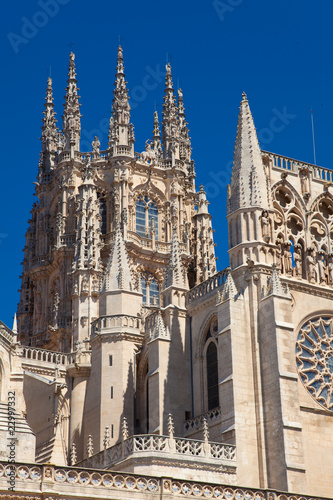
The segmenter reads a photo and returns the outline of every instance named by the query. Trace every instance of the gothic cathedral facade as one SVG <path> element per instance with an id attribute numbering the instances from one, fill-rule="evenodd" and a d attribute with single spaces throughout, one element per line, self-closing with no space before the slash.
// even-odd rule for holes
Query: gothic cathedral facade
<path id="1" fill-rule="evenodd" d="M 276 492 L 333 497 L 333 212 L 333 171 L 261 150 L 246 94 L 242 95 L 227 206 L 230 268 L 217 272 L 212 222 L 203 185 L 197 191 L 182 90 L 175 95 L 169 63 L 166 68 L 162 121 L 154 112 L 152 136 L 142 153 L 136 153 L 122 50 L 119 46 L 107 150 L 102 150 L 97 136 L 90 152 L 80 152 L 81 117 L 74 54 L 70 55 L 62 131 L 58 128 L 54 110 L 52 80 L 48 79 L 42 130 L 42 144 L 34 203 L 26 236 L 19 307 L 13 329 L 0 324 L 0 437 L 0 460 L 7 461 L 8 393 L 15 392 L 16 456 L 16 476 L 19 491 L 27 490 L 22 471 L 28 471 L 30 489 L 38 498 L 39 486 L 32 486 L 34 475 L 65 497 L 105 497 L 89 489 L 89 484 L 103 487 L 110 481 L 117 492 L 107 498 L 130 498 L 131 483 L 139 499 L 140 485 L 152 499 L 183 495 L 222 498 L 283 498 Z M 0 463 L 0 479 L 6 475 Z"/>

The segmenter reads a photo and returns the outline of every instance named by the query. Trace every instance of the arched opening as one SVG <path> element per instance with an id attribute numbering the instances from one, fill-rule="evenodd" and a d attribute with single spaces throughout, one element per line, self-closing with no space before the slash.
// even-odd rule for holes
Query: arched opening
<path id="1" fill-rule="evenodd" d="M 219 406 L 218 378 L 218 370 L 217 347 L 213 341 L 209 343 L 206 353 L 206 359 L 207 381 L 207 391 L 208 407 L 208 411 Z"/>
<path id="2" fill-rule="evenodd" d="M 136 232 L 141 236 L 148 238 L 152 238 L 152 231 L 155 230 L 155 238 L 158 239 L 158 210 L 156 206 L 152 200 L 145 196 L 138 201 L 136 205 Z"/>

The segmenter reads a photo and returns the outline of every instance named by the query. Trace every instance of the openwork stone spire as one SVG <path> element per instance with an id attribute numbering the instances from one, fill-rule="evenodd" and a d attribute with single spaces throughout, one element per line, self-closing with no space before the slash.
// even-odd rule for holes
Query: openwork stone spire
<path id="1" fill-rule="evenodd" d="M 56 121 L 54 108 L 54 104 L 52 84 L 52 79 L 48 78 L 46 94 L 45 103 L 45 109 L 43 113 L 43 118 L 42 135 L 41 139 L 42 143 L 42 149 L 43 153 L 56 153 L 57 151 L 58 129 L 57 131 Z"/>
<path id="2" fill-rule="evenodd" d="M 187 126 L 188 125 L 186 121 L 184 104 L 183 97 L 183 93 L 180 88 L 178 91 L 178 106 L 179 128 L 179 138 L 180 142 L 179 147 L 180 155 L 180 159 L 190 162 L 191 160 L 191 151 L 192 151 L 190 138 L 189 135 L 189 130 Z"/>
<path id="3" fill-rule="evenodd" d="M 106 271 L 103 285 L 102 292 L 117 290 L 121 289 L 128 290 L 133 290 L 132 277 L 128 255 L 122 233 L 119 224 L 118 224 L 112 249 Z"/>
<path id="4" fill-rule="evenodd" d="M 130 109 L 127 85 L 125 78 L 123 59 L 123 49 L 119 45 L 118 50 L 116 76 L 112 109 L 112 120 L 110 120 L 109 139 L 109 146 L 112 150 L 114 157 L 118 154 L 134 154 L 134 128 L 130 121 Z M 118 151 L 118 146 L 124 147 L 126 148 Z"/>
<path id="5" fill-rule="evenodd" d="M 234 154 L 234 160 L 228 209 L 229 213 L 233 212 L 240 208 L 256 207 L 269 208 L 269 204 L 267 180 L 261 156 L 261 153 L 254 124 L 247 97 L 244 92 L 240 108 Z"/>
<path id="6" fill-rule="evenodd" d="M 165 88 L 165 92 L 163 106 L 162 137 L 164 157 L 170 159 L 179 157 L 179 135 L 178 116 L 178 112 L 174 94 L 170 63 L 168 63 L 166 67 Z"/>
<path id="7" fill-rule="evenodd" d="M 153 150 L 154 150 L 157 157 L 161 156 L 162 149 L 161 142 L 160 128 L 159 125 L 158 113 L 156 110 L 154 113 L 154 118 L 153 139 Z"/>
<path id="8" fill-rule="evenodd" d="M 164 289 L 173 286 L 181 287 L 185 287 L 181 260 L 179 247 L 179 243 L 176 230 L 175 229 L 172 236 L 171 245 L 171 249 L 168 268 L 167 270 L 165 284 Z"/>
<path id="9" fill-rule="evenodd" d="M 80 110 L 80 106 L 76 76 L 75 62 L 74 64 L 75 55 L 71 52 L 70 56 L 68 78 L 65 99 L 63 119 L 63 132 L 65 139 L 64 150 L 71 150 L 72 154 L 74 150 L 79 151 L 80 147 L 80 138 L 81 128 L 80 117 L 81 119 Z"/>

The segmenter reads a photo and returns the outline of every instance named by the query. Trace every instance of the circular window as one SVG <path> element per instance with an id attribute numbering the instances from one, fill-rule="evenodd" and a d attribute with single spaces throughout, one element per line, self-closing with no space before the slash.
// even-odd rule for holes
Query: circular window
<path id="1" fill-rule="evenodd" d="M 296 343 L 296 360 L 300 377 L 304 385 L 308 391 L 316 400 L 321 405 L 328 410 L 333 411 L 333 317 L 317 317 L 305 323 L 300 330 Z"/>

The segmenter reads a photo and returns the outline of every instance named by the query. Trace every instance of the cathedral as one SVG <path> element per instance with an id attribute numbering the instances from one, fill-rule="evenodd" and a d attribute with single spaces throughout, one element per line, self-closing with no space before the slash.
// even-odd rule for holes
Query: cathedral
<path id="1" fill-rule="evenodd" d="M 0 497 L 7 500 L 78 499 L 139 499 L 208 498 L 246 500 L 289 500 L 333 497 L 333 171 L 260 149 L 246 93 L 241 98 L 227 211 L 230 267 L 217 271 L 212 222 L 204 187 L 195 185 L 196 176 L 182 90 L 174 91 L 170 63 L 166 67 L 162 117 L 152 115 L 152 134 L 141 154 L 134 151 L 135 141 L 122 50 L 119 46 L 107 148 L 103 151 L 96 135 L 89 152 L 80 151 L 81 119 L 74 53 L 70 54 L 61 130 L 54 109 L 52 79 L 48 78 L 42 125 L 42 145 L 35 188 L 36 198 L 28 224 L 21 279 L 20 300 L 12 329 L 0 322 Z"/>

